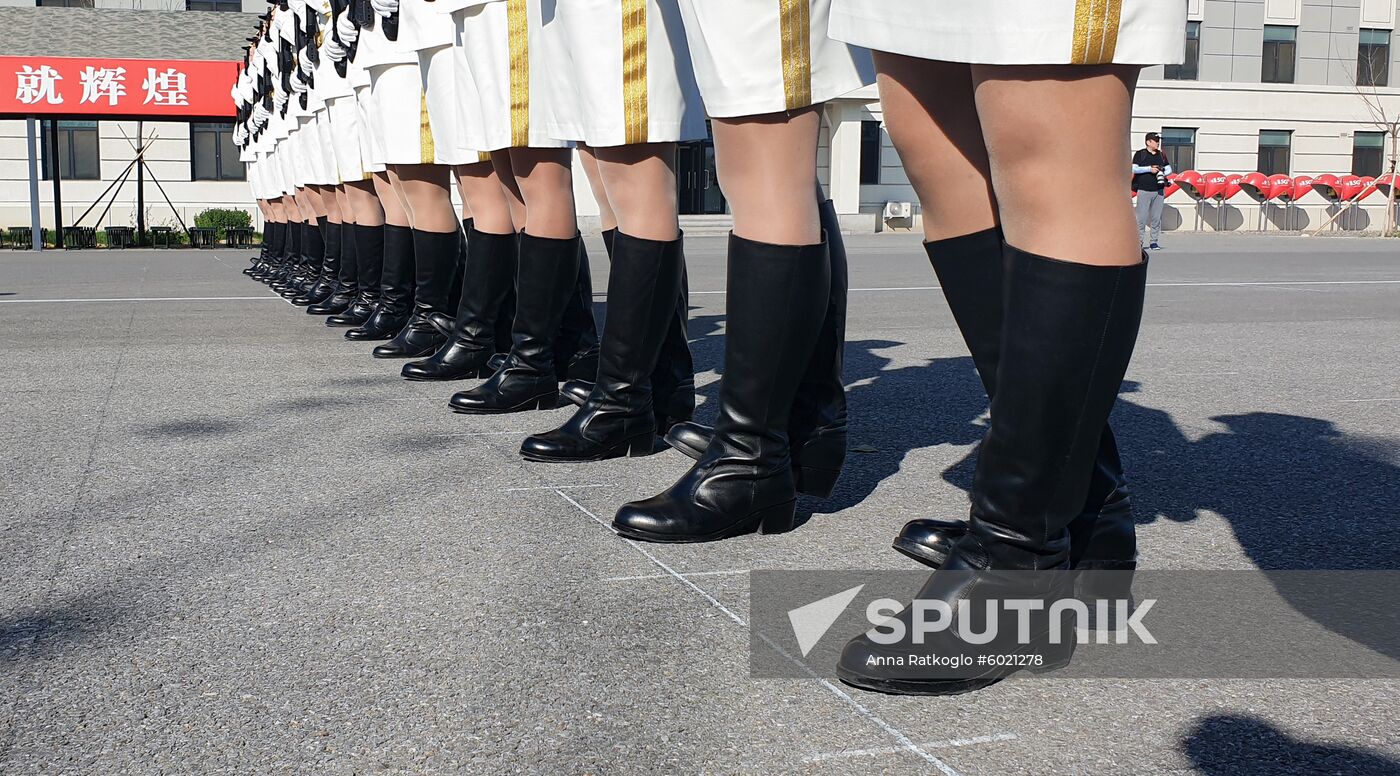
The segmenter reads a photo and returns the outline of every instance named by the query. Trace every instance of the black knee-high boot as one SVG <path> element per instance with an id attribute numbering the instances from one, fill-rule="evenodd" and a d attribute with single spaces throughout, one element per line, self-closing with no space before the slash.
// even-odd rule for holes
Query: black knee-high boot
<path id="1" fill-rule="evenodd" d="M 558 379 L 556 374 L 554 345 L 570 296 L 576 292 L 581 251 L 578 236 L 568 239 L 550 239 L 521 234 L 518 241 L 517 299 L 510 352 L 501 368 L 481 386 L 455 394 L 449 402 L 454 411 L 470 414 L 491 414 L 553 408 L 558 400 Z"/>
<path id="2" fill-rule="evenodd" d="M 275 264 L 277 258 L 280 254 L 282 241 L 285 234 L 285 224 L 281 222 L 269 221 L 264 225 L 262 252 L 252 267 L 243 271 L 258 281 L 263 279 Z"/>
<path id="3" fill-rule="evenodd" d="M 409 322 L 388 342 L 373 349 L 372 355 L 377 358 L 417 358 L 431 355 L 445 343 L 447 337 L 433 321 L 434 317 L 446 318 L 454 311 L 449 305 L 452 282 L 456 276 L 462 233 L 455 229 L 447 234 L 412 230 L 414 258 L 414 305 Z"/>
<path id="4" fill-rule="evenodd" d="M 682 248 L 681 290 L 654 369 L 650 377 L 657 433 L 664 433 L 674 425 L 689 420 L 693 415 L 695 406 L 693 358 L 688 344 L 688 281 Z M 560 387 L 561 396 L 581 407 L 593 389 L 593 381 L 576 378 L 567 381 Z M 601 236 L 610 259 L 618 229 L 602 231 Z M 706 444 L 711 429 L 705 427 Z M 695 456 L 703 452 L 703 444 Z"/>
<path id="5" fill-rule="evenodd" d="M 348 309 L 341 313 L 327 318 L 326 326 L 361 326 L 366 323 L 377 307 L 383 266 L 383 225 L 369 226 L 355 224 L 352 228 L 355 261 L 354 300 Z"/>
<path id="6" fill-rule="evenodd" d="M 430 358 L 405 364 L 401 373 L 407 379 L 428 381 L 488 377 L 493 373 L 487 364 L 500 347 L 498 335 L 502 308 L 515 283 L 517 240 L 516 234 L 493 234 L 472 228 L 467 239 L 467 257 L 461 283 L 460 300 L 455 319 L 434 318 L 434 323 L 449 336 L 446 343 Z M 509 337 L 509 318 L 505 333 Z"/>
<path id="7" fill-rule="evenodd" d="M 363 327 L 346 331 L 346 338 L 354 340 L 387 340 L 395 336 L 408 322 L 412 311 L 414 278 L 414 249 L 411 229 L 405 226 L 385 225 L 383 229 L 382 270 L 380 274 L 378 302 L 373 313 Z"/>
<path id="8" fill-rule="evenodd" d="M 926 250 L 989 399 L 995 397 L 1003 327 L 1002 297 L 1005 277 L 1004 242 L 999 228 L 925 244 Z M 1072 568 L 1130 570 L 1135 567 L 1136 545 L 1131 503 L 1113 431 L 1106 423 L 1100 436 L 1086 500 L 1082 509 L 1070 524 Z M 952 543 L 966 531 L 968 524 L 960 520 L 920 519 L 909 522 L 894 541 L 894 549 L 936 568 L 944 562 Z"/>
<path id="9" fill-rule="evenodd" d="M 667 242 L 639 239 L 618 232 L 614 241 L 608 288 L 607 312 L 600 350 L 598 379 L 586 401 L 561 428 L 529 437 L 522 443 L 521 454 L 529 460 L 564 462 L 593 460 L 652 453 L 656 424 L 652 401 L 651 377 L 675 312 L 675 301 L 680 293 L 683 261 L 680 239 Z"/>
<path id="10" fill-rule="evenodd" d="M 954 542 L 942 568 L 934 573 L 917 596 L 923 608 L 947 606 L 954 619 L 946 630 L 926 635 L 916 647 L 907 639 L 882 645 L 864 634 L 848 643 L 838 664 L 838 676 L 848 684 L 877 691 L 918 694 L 952 694 L 980 689 L 1031 663 L 982 663 L 956 674 L 899 661 L 914 648 L 921 654 L 962 655 L 1014 651 L 1039 658 L 1041 671 L 1067 663 L 1074 649 L 1074 635 L 1053 640 L 1048 603 L 1072 594 L 1072 578 L 1067 573 L 1071 559 L 1070 525 L 1086 502 L 1102 434 L 1133 351 L 1141 319 L 1147 260 L 1127 267 L 1103 267 L 1066 262 L 1006 248 L 1003 328 L 989 428 L 978 455 L 968 533 Z M 1028 610 L 993 608 L 995 623 L 981 623 L 975 632 L 1007 634 L 982 647 L 961 639 L 963 612 L 1010 599 L 1041 602 Z M 897 615 L 911 625 L 915 606 Z M 1004 571 L 1038 571 L 1047 573 L 1015 576 Z"/>
<path id="11" fill-rule="evenodd" d="M 335 277 L 335 286 L 331 295 L 321 302 L 308 307 L 308 313 L 314 315 L 338 315 L 349 309 L 356 297 L 356 276 L 357 272 L 356 243 L 354 236 L 355 224 L 342 222 L 333 228 L 337 250 Z"/>
<path id="12" fill-rule="evenodd" d="M 844 462 L 847 438 L 847 411 L 842 373 L 848 286 L 847 257 L 834 204 L 828 199 L 819 205 L 821 224 L 828 243 L 831 263 L 831 281 L 826 312 L 817 342 L 794 401 L 789 427 L 794 471 L 799 492 L 825 498 L 832 494 Z M 710 427 L 692 421 L 675 424 L 666 434 L 666 442 L 697 460 L 703 452 L 713 432 Z"/>
<path id="13" fill-rule="evenodd" d="M 599 340 L 596 322 L 593 315 L 593 296 L 591 280 L 591 270 L 584 244 L 581 238 L 578 243 L 579 257 L 575 289 L 563 314 L 554 345 L 557 378 L 561 381 L 569 379 L 583 379 L 591 381 L 596 379 L 599 349 Z"/>
<path id="14" fill-rule="evenodd" d="M 305 294 L 292 300 L 293 305 L 304 306 L 318 305 L 326 300 L 335 292 L 339 269 L 341 248 L 340 244 L 341 224 L 336 222 L 330 222 L 327 217 L 318 217 L 319 228 L 323 243 L 323 255 L 315 282 Z"/>
<path id="15" fill-rule="evenodd" d="M 302 221 L 292 221 L 287 223 L 285 230 L 286 238 L 283 242 L 281 254 L 276 270 L 268 279 L 269 286 L 280 293 L 280 289 L 286 285 L 299 265 L 304 225 Z"/>
<path id="16" fill-rule="evenodd" d="M 769 245 L 731 236 L 729 245 L 725 361 L 718 420 L 705 454 L 673 487 L 654 497 L 622 506 L 612 525 L 623 536 L 659 542 L 711 541 L 751 531 L 778 532 L 793 528 L 796 493 L 790 458 L 788 428 L 795 395 L 817 340 L 829 293 L 829 256 L 826 242 L 805 246 Z"/>

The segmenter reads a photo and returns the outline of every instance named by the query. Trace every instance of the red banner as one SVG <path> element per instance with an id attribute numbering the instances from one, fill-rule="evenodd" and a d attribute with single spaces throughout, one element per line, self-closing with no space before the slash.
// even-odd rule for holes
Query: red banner
<path id="1" fill-rule="evenodd" d="M 0 115 L 15 116 L 53 115 L 72 116 L 133 116 L 157 118 L 233 117 L 235 111 L 230 93 L 237 77 L 239 63 L 231 61 L 118 59 L 0 56 Z"/>

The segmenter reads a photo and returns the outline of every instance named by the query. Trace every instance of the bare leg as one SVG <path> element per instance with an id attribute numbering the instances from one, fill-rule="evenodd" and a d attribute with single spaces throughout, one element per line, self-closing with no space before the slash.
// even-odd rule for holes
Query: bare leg
<path id="1" fill-rule="evenodd" d="M 877 53 L 878 84 L 885 123 L 923 210 L 923 224 L 926 240 L 941 240 L 990 229 L 998 224 L 988 157 L 974 103 L 971 68 L 968 64 L 936 62 L 886 53 Z M 1023 140 L 1039 146 L 1039 140 L 1028 134 Z"/>
<path id="2" fill-rule="evenodd" d="M 342 223 L 347 223 L 352 224 L 357 222 L 354 211 L 350 204 L 346 185 L 343 184 L 335 188 L 335 197 L 340 216 Z"/>
<path id="3" fill-rule="evenodd" d="M 719 179 L 734 216 L 734 233 L 740 237 L 759 242 L 787 245 L 811 245 L 820 242 L 820 219 L 813 192 L 820 121 L 820 105 L 796 111 L 713 121 Z"/>
<path id="4" fill-rule="evenodd" d="M 599 207 L 600 230 L 608 231 L 618 227 L 618 221 L 608 197 L 599 168 L 599 161 L 595 149 L 585 145 L 579 145 L 577 149 L 582 167 L 588 180 L 593 196 Z"/>
<path id="5" fill-rule="evenodd" d="M 1138 68 L 1129 66 L 977 66 L 972 68 L 977 108 L 989 154 L 991 174 L 1007 243 L 1030 253 L 1091 265 L 1126 266 L 1142 261 L 1123 160 L 1131 158 L 1129 120 Z M 1051 182 L 1068 170 L 1074 170 L 1078 184 L 1075 197 L 1067 197 Z"/>
<path id="6" fill-rule="evenodd" d="M 326 186 L 322 187 L 321 198 L 328 221 L 335 224 L 341 223 L 343 219 L 335 187 Z"/>
<path id="7" fill-rule="evenodd" d="M 622 233 L 638 238 L 661 241 L 670 241 L 679 238 L 677 188 L 674 164 L 676 146 L 672 143 L 655 143 L 595 149 L 601 181 L 605 190 L 605 200 L 615 214 L 614 223 Z"/>
<path id="8" fill-rule="evenodd" d="M 578 234 L 572 186 L 571 153 L 570 149 L 542 148 L 512 148 L 510 154 L 513 175 L 526 209 L 524 231 L 536 237 L 568 239 Z"/>
<path id="9" fill-rule="evenodd" d="M 372 181 L 346 182 L 345 187 L 346 198 L 353 213 L 353 219 L 355 223 L 370 227 L 383 225 L 385 221 L 385 216 L 383 208 L 375 191 L 375 187 Z"/>
<path id="10" fill-rule="evenodd" d="M 498 180 L 506 197 L 515 231 L 524 231 L 526 222 L 525 202 L 518 184 L 515 178 L 513 157 L 514 149 L 504 149 L 491 152 L 491 161 Z"/>
<path id="11" fill-rule="evenodd" d="M 457 167 L 459 189 L 463 202 L 463 217 L 473 219 L 473 228 L 493 234 L 509 234 L 516 231 L 512 218 L 512 206 L 511 199 L 490 161 L 467 165 Z"/>
<path id="12" fill-rule="evenodd" d="M 412 227 L 420 231 L 438 233 L 456 232 L 460 227 L 456 213 L 452 206 L 449 191 L 450 168 L 444 165 L 428 164 L 413 165 L 394 165 L 391 169 L 391 180 L 396 180 L 395 189 L 403 196 Z"/>
<path id="13" fill-rule="evenodd" d="M 372 175 L 375 191 L 383 210 L 385 223 L 393 226 L 409 227 L 410 223 L 405 204 L 403 200 L 392 183 L 388 172 L 377 172 Z"/>

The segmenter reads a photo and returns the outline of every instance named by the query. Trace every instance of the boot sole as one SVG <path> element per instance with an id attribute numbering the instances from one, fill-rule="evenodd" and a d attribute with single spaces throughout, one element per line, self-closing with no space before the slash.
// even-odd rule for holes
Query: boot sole
<path id="1" fill-rule="evenodd" d="M 614 521 L 612 527 L 621 537 L 656 543 L 700 543 L 716 541 L 757 532 L 763 535 L 785 533 L 795 529 L 795 500 L 757 511 L 727 528 L 709 535 L 688 535 L 656 534 L 619 525 Z"/>
<path id="2" fill-rule="evenodd" d="M 591 462 L 626 457 L 642 457 L 652 454 L 655 448 L 654 433 L 647 433 L 627 439 L 595 455 L 582 457 L 563 457 L 549 456 L 527 453 L 522 450 L 520 454 L 526 460 L 535 462 L 560 463 Z"/>
<path id="3" fill-rule="evenodd" d="M 931 552 L 928 547 L 920 543 L 898 538 L 892 543 L 892 548 L 904 555 L 920 563 L 938 570 L 946 561 L 948 556 L 944 553 Z"/>
<path id="4" fill-rule="evenodd" d="M 459 414 L 478 415 L 506 414 L 534 410 L 550 410 L 556 408 L 558 403 L 558 398 L 557 394 L 536 397 L 509 408 L 463 408 L 450 405 L 452 411 Z"/>
<path id="5" fill-rule="evenodd" d="M 429 376 L 402 374 L 401 376 L 406 380 L 418 382 L 443 382 L 466 379 L 481 379 L 488 378 L 495 373 L 485 367 L 478 370 L 461 374 L 459 375 L 455 374 L 442 376 Z"/>

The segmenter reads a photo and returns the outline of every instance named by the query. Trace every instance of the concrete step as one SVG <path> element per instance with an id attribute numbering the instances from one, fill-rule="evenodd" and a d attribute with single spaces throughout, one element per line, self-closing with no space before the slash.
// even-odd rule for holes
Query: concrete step
<path id="1" fill-rule="evenodd" d="M 683 215 L 679 217 L 680 228 L 688 236 L 698 237 L 705 236 L 727 236 L 733 226 L 733 219 L 731 214 L 717 214 L 715 215 Z"/>

